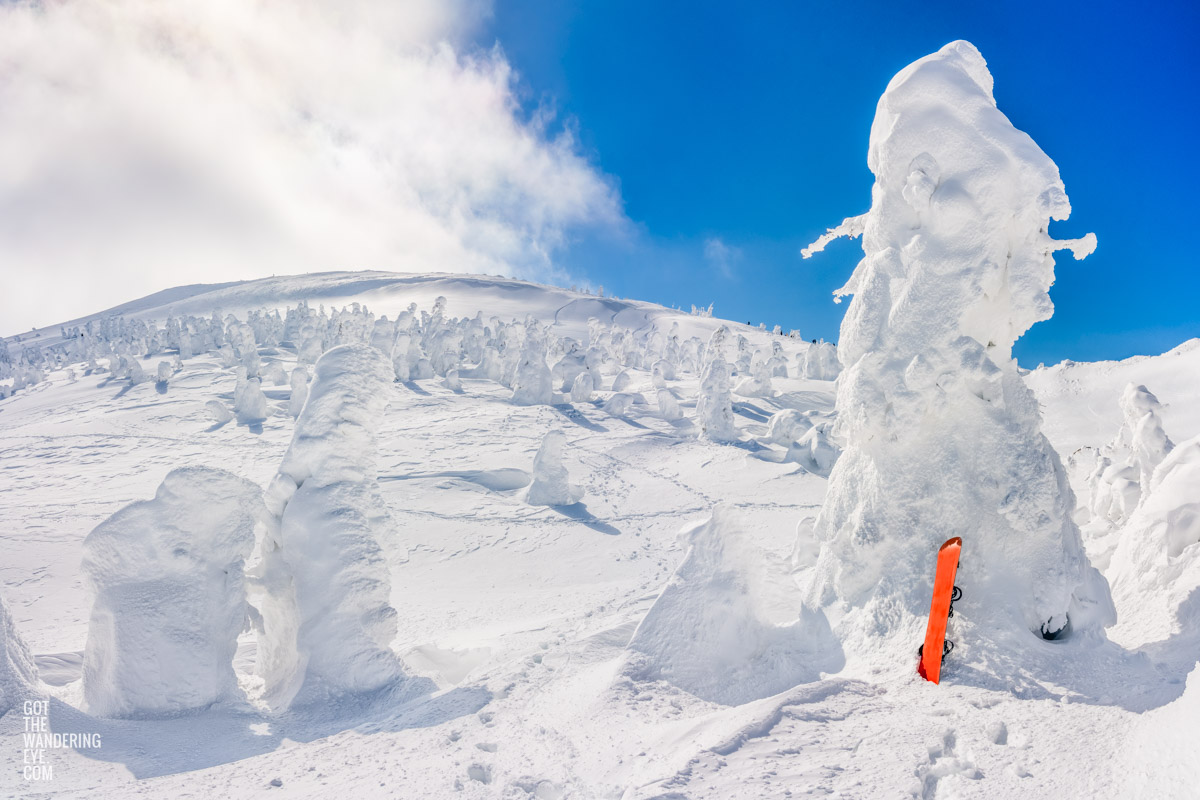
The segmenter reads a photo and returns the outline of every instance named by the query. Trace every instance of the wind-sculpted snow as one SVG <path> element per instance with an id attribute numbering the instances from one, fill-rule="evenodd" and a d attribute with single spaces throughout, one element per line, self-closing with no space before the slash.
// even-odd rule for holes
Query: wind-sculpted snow
<path id="1" fill-rule="evenodd" d="M 1065 219 L 1071 211 L 1056 165 L 997 109 L 986 64 L 973 45 L 959 40 L 903 69 L 879 100 L 867 158 L 875 177 L 871 210 L 830 233 L 862 236 L 864 257 L 838 295 L 854 295 L 841 327 L 837 350 L 844 368 L 837 387 L 838 433 L 846 442 L 813 533 L 822 546 L 816 564 L 800 564 L 813 601 L 839 615 L 837 630 L 849 650 L 868 656 L 882 647 L 890 664 L 903 663 L 924 625 L 937 545 L 954 535 L 964 538 L 963 611 L 978 639 L 1020 638 L 1018 633 L 1098 632 L 1113 616 L 1107 584 L 1087 560 L 1071 513 L 1075 502 L 1058 458 L 1041 432 L 1037 403 L 1010 356 L 1014 340 L 1053 311 L 1047 291 L 1054 280 L 1053 250 L 1069 248 L 1080 258 L 1094 247 L 1095 237 L 1060 243 L 1046 233 L 1050 219 Z"/>
<path id="2" fill-rule="evenodd" d="M 37 670 L 32 653 L 15 626 L 10 610 L 4 598 L 0 595 L 0 718 L 17 705 L 18 701 L 34 693 L 34 687 L 37 681 Z"/>
<path id="3" fill-rule="evenodd" d="M 206 706 L 234 695 L 237 683 L 232 663 L 238 637 L 246 620 L 243 565 L 254 546 L 256 531 L 268 522 L 259 486 L 225 471 L 201 467 L 185 467 L 169 472 L 152 500 L 129 504 L 96 527 L 85 540 L 83 566 L 94 597 L 84 658 L 83 689 L 89 711 L 99 716 L 130 717 L 167 714 Z"/>
<path id="4" fill-rule="evenodd" d="M 384 541 L 396 539 L 396 530 L 376 484 L 376 434 L 389 399 L 394 367 L 377 348 L 356 344 L 336 347 L 319 358 L 308 396 L 283 462 L 267 493 L 267 504 L 278 525 L 262 542 L 260 568 L 253 598 L 262 615 L 258 669 L 265 682 L 267 700 L 276 707 L 312 702 L 329 694 L 366 692 L 387 686 L 404 676 L 398 659 L 388 646 L 397 631 L 396 612 L 389 604 L 390 579 L 384 556 Z"/>
<path id="5" fill-rule="evenodd" d="M 664 680 L 704 699 L 733 706 L 778 693 L 801 683 L 816 680 L 822 671 L 834 672 L 843 665 L 837 645 L 825 617 L 804 607 L 796 596 L 780 598 L 772 591 L 770 569 L 777 570 L 776 580 L 784 579 L 785 565 L 771 563 L 751 545 L 750 533 L 729 508 L 717 505 L 710 518 L 684 531 L 689 546 L 683 560 L 636 630 L 629 645 L 631 675 L 642 680 Z"/>

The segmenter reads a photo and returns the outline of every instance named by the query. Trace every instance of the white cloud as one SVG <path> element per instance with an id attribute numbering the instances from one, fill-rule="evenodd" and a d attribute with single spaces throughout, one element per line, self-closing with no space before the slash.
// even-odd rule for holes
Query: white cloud
<path id="1" fill-rule="evenodd" d="M 732 279 L 735 274 L 735 266 L 741 261 L 743 254 L 740 248 L 728 245 L 720 237 L 711 237 L 704 240 L 703 251 L 705 259 L 716 268 L 720 275 L 727 279 Z"/>
<path id="2" fill-rule="evenodd" d="M 516 102 L 512 69 L 499 51 L 465 54 L 464 42 L 490 14 L 490 6 L 469 0 L 373 3 L 362 0 L 68 0 L 0 5 L 0 332 L 9 333 L 91 312 L 167 286 L 315 270 L 363 268 L 489 272 L 545 277 L 553 270 L 551 256 L 576 225 L 622 226 L 625 222 L 614 185 L 582 158 L 570 133 L 549 135 L 543 115 L 524 120 Z"/>

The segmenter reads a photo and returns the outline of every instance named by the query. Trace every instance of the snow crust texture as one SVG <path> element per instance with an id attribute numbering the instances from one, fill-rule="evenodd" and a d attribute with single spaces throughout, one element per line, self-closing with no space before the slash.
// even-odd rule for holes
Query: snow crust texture
<path id="1" fill-rule="evenodd" d="M 246 617 L 243 566 L 255 543 L 255 529 L 267 523 L 259 486 L 223 470 L 187 466 L 168 473 L 152 500 L 129 504 L 95 528 L 84 541 L 83 567 L 94 596 L 83 666 L 83 688 L 88 709 L 98 716 L 133 717 L 168 714 L 206 706 L 233 695 L 237 685 L 232 660 Z"/>
<path id="2" fill-rule="evenodd" d="M 283 462 L 267 493 L 267 507 L 278 524 L 262 541 L 258 590 L 254 595 L 263 619 L 258 669 L 267 686 L 267 699 L 276 706 L 310 702 L 327 694 L 377 690 L 401 678 L 404 673 L 389 646 L 397 631 L 396 612 L 389 603 L 390 581 L 383 548 L 397 534 L 376 482 L 376 433 L 389 398 L 394 373 L 391 361 L 377 349 L 362 343 L 331 348 L 317 361 L 314 378 Z"/>
<path id="3" fill-rule="evenodd" d="M 983 640 L 1077 632 L 1097 632 L 1114 617 L 1107 584 L 1088 561 L 1071 514 L 1075 503 L 1062 466 L 1040 429 L 1039 408 L 1011 356 L 1012 343 L 1031 325 L 1052 315 L 1053 250 L 1072 246 L 1082 256 L 1094 241 L 1056 242 L 1045 233 L 1050 219 L 1066 219 L 1070 206 L 1055 164 L 996 108 L 987 65 L 973 45 L 959 40 L 905 68 L 893 78 L 878 103 L 867 161 L 876 178 L 871 209 L 831 233 L 861 234 L 864 257 L 839 295 L 854 295 L 841 327 L 838 351 L 844 369 L 838 382 L 838 432 L 847 446 L 832 472 L 827 497 L 813 529 L 801 528 L 801 539 L 813 536 L 822 547 L 816 564 L 801 564 L 811 601 L 833 613 L 847 650 L 896 664 L 918 638 L 928 607 L 936 548 L 951 536 L 963 536 L 965 565 L 959 573 L 975 635 Z"/>

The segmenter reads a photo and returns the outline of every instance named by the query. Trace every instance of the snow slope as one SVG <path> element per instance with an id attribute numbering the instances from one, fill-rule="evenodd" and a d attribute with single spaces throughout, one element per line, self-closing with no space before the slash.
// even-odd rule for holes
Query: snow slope
<path id="1" fill-rule="evenodd" d="M 647 302 L 604 297 L 497 276 L 363 272 L 314 273 L 221 284 L 184 286 L 159 292 L 90 316 L 42 329 L 36 341 L 46 347 L 60 342 L 59 328 L 81 325 L 90 320 L 116 315 L 130 319 L 164 319 L 169 315 L 210 315 L 214 309 L 244 318 L 247 311 L 263 309 L 284 309 L 304 300 L 314 307 L 320 304 L 341 307 L 357 302 L 393 319 L 412 303 L 430 311 L 439 295 L 447 297 L 446 314 L 459 317 L 474 317 L 479 311 L 505 319 L 524 319 L 527 314 L 555 327 L 555 333 L 582 339 L 590 317 L 636 330 L 657 322 L 679 321 L 683 335 L 707 338 L 723 321 L 683 313 Z M 752 337 L 758 330 L 741 324 L 729 323 L 737 332 Z M 19 334 L 26 341 L 37 331 Z"/>
<path id="2" fill-rule="evenodd" d="M 764 626 L 794 621 L 797 610 L 786 570 L 799 519 L 817 512 L 827 480 L 786 458 L 788 448 L 767 437 L 771 415 L 792 408 L 827 428 L 834 382 L 774 377 L 774 397 L 732 398 L 738 443 L 716 443 L 698 436 L 693 423 L 661 415 L 652 399 L 616 417 L 604 411 L 609 385 L 590 402 L 518 406 L 497 382 L 464 377 L 460 393 L 438 378 L 393 384 L 378 430 L 377 484 L 398 533 L 384 548 L 397 630 L 391 645 L 409 674 L 427 679 L 423 693 L 274 713 L 261 700 L 253 633 L 243 633 L 234 663 L 242 696 L 187 715 L 132 722 L 84 714 L 80 674 L 90 604 L 80 567 L 83 539 L 97 524 L 130 502 L 149 499 L 168 472 L 185 464 L 218 467 L 265 487 L 279 469 L 295 431 L 288 384 L 264 387 L 272 413 L 260 426 L 212 423 L 204 404 L 231 401 L 237 372 L 212 352 L 187 359 L 165 386 L 61 369 L 0 403 L 0 587 L 19 633 L 35 654 L 53 732 L 101 734 L 102 746 L 47 751 L 55 777 L 35 784 L 21 779 L 23 714 L 12 710 L 0 720 L 0 797 L 288 797 L 639 798 L 1115 796 L 1137 778 L 1119 756 L 1131 736 L 1150 760 L 1160 753 L 1152 720 L 1186 720 L 1185 680 L 1200 652 L 1194 637 L 1176 636 L 1139 652 L 1067 642 L 1043 642 L 1039 678 L 1022 677 L 1022 664 L 971 660 L 970 619 L 957 621 L 961 658 L 948 661 L 941 687 L 858 672 L 790 672 L 774 653 L 804 653 L 804 642 L 780 648 Z M 168 312 L 211 313 L 214 299 L 226 313 L 298 302 L 365 303 L 381 314 L 446 296 L 450 314 L 537 317 L 580 336 L 599 311 L 632 326 L 679 324 L 703 339 L 720 324 L 766 345 L 770 334 L 642 303 L 610 300 L 502 279 L 345 273 L 258 281 L 128 306 L 126 312 L 161 321 Z M 1126 366 L 1074 365 L 1070 393 L 1034 372 L 1050 440 L 1100 445 L 1116 432 L 1121 380 L 1144 379 L 1172 410 L 1200 397 L 1200 380 L 1176 373 L 1174 389 L 1155 386 L 1154 376 L 1181 357 L 1170 354 Z M 691 654 L 672 619 L 690 625 L 726 621 L 708 640 L 767 644 L 763 653 L 745 652 L 747 663 L 762 663 L 799 684 L 769 696 L 739 693 L 668 658 Z M 549 430 L 565 432 L 564 465 L 584 495 L 571 506 L 530 506 L 523 498 L 536 454 Z M 698 552 L 693 530 L 722 502 L 737 522 Z M 666 382 L 686 417 L 694 417 L 699 374 L 682 374 Z M 652 369 L 629 369 L 623 393 L 656 396 Z M 694 593 L 707 583 L 721 586 L 725 616 L 707 616 Z M 1094 398 L 1099 413 L 1089 428 L 1071 428 L 1072 408 L 1081 396 Z M 754 568 L 723 554 L 738 536 L 753 538 Z M 1167 787 L 1187 787 L 1185 773 L 1156 771 L 1141 760 L 1138 768 Z M 294 348 L 260 348 L 259 358 L 294 368 Z M 647 650 L 656 655 L 658 670 L 630 669 Z M 640 624 L 649 647 L 627 648 Z M 782 338 L 793 359 L 806 345 Z"/>
<path id="3" fill-rule="evenodd" d="M 1115 400 L 1129 383 L 1147 386 L 1163 404 L 1163 419 L 1166 429 L 1177 442 L 1200 434 L 1200 405 L 1196 397 L 1196 387 L 1200 372 L 1200 339 L 1191 339 L 1159 356 L 1136 356 L 1120 361 L 1085 363 L 1066 361 L 1050 367 L 1040 367 L 1027 374 L 1025 380 L 1040 400 L 1048 438 L 1062 454 L 1071 454 L 1083 446 L 1096 446 L 1111 439 L 1121 425 L 1121 408 Z"/>

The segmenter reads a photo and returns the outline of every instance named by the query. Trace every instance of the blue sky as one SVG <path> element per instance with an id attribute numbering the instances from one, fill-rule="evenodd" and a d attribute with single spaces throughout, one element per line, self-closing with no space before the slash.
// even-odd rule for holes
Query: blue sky
<path id="1" fill-rule="evenodd" d="M 1054 319 L 1035 326 L 1015 347 L 1022 365 L 1159 353 L 1200 334 L 1200 280 L 1191 246 L 1200 218 L 1200 170 L 1193 145 L 1200 122 L 1197 4 L 1015 3 L 762 3 L 496 0 L 494 17 L 478 39 L 483 47 L 498 41 L 516 71 L 529 113 L 539 105 L 556 107 L 560 124 L 575 126 L 586 156 L 617 182 L 633 228 L 623 237 L 608 231 L 579 235 L 560 256 L 560 264 L 619 295 L 683 306 L 715 302 L 719 316 L 798 328 L 806 336 L 835 340 L 844 306 L 830 300 L 861 255 L 857 240 L 836 243 L 814 259 L 800 260 L 799 250 L 825 229 L 868 208 L 872 177 L 865 164 L 869 128 L 878 96 L 899 68 L 957 38 L 972 40 L 990 63 L 999 107 L 1058 163 L 1073 205 L 1072 218 L 1050 228 L 1059 239 L 1095 231 L 1100 248 L 1083 263 L 1059 253 Z"/>

